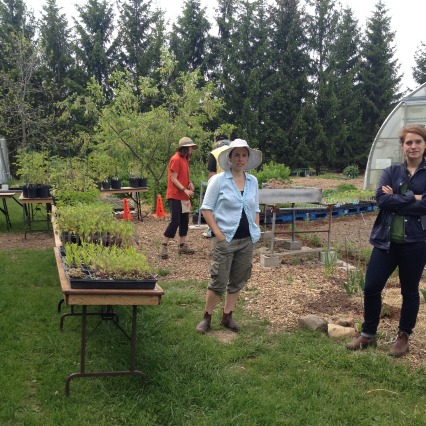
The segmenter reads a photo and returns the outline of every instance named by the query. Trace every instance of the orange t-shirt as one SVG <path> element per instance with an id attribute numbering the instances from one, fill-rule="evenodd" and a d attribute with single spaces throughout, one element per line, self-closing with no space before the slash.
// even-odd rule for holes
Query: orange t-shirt
<path id="1" fill-rule="evenodd" d="M 180 183 L 186 188 L 188 188 L 190 179 L 189 176 L 189 164 L 188 160 L 180 155 L 177 151 L 171 158 L 169 163 L 168 172 L 168 182 L 166 195 L 166 199 L 189 200 L 189 196 L 175 186 L 171 180 L 171 176 L 172 172 L 177 173 L 177 178 Z"/>

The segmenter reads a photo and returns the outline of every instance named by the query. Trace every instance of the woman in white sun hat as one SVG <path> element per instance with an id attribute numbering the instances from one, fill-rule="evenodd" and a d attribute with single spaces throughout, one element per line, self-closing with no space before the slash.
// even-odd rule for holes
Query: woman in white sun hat
<path id="1" fill-rule="evenodd" d="M 210 178 L 201 208 L 203 216 L 210 229 L 213 236 L 211 245 L 212 255 L 210 272 L 211 276 L 207 291 L 204 317 L 195 329 L 200 333 L 205 333 L 210 329 L 212 312 L 224 293 L 225 299 L 221 324 L 232 331 L 240 330 L 240 325 L 233 320 L 232 315 L 240 292 L 251 276 L 254 245 L 260 238 L 259 218 L 258 183 L 257 178 L 245 171 L 256 168 L 262 163 L 262 155 L 260 151 L 250 148 L 245 140 L 236 139 L 219 155 L 218 160 L 220 167 L 225 171 Z"/>

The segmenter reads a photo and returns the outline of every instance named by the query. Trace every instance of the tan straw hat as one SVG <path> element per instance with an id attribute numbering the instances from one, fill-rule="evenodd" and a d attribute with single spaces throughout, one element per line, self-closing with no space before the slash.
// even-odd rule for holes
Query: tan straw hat
<path id="1" fill-rule="evenodd" d="M 191 138 L 187 137 L 182 137 L 179 141 L 179 149 L 185 147 L 192 147 L 195 149 L 199 148 L 198 147 L 193 141 Z"/>
<path id="2" fill-rule="evenodd" d="M 221 168 L 225 171 L 230 170 L 231 163 L 229 158 L 231 151 L 235 148 L 246 148 L 249 152 L 249 160 L 245 170 L 255 169 L 261 164 L 262 160 L 262 153 L 258 150 L 253 149 L 249 147 L 247 141 L 240 139 L 234 139 L 226 149 L 219 154 L 218 161 Z"/>

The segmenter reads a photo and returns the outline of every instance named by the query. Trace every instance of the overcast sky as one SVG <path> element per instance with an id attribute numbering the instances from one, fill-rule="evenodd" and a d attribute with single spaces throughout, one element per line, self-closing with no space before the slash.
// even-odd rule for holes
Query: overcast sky
<path id="1" fill-rule="evenodd" d="M 392 30 L 396 33 L 395 37 L 396 57 L 401 66 L 400 70 L 403 74 L 402 87 L 402 91 L 406 92 L 407 88 L 413 90 L 417 87 L 412 78 L 412 69 L 415 65 L 414 58 L 415 53 L 422 42 L 426 43 L 426 31 L 424 30 L 426 17 L 426 0 L 383 0 L 391 17 L 391 24 Z M 366 21 L 372 14 L 372 10 L 374 10 L 375 0 L 341 0 L 342 5 L 351 7 L 362 28 L 364 29 Z M 184 0 L 155 0 L 152 2 L 166 11 L 166 18 L 173 21 L 181 12 Z M 84 4 L 86 0 L 57 0 L 58 6 L 62 8 L 62 12 L 69 16 L 76 15 L 74 4 Z M 27 0 L 26 4 L 38 14 L 46 0 Z M 201 0 L 202 7 L 206 7 L 211 16 L 217 4 L 216 0 Z"/>

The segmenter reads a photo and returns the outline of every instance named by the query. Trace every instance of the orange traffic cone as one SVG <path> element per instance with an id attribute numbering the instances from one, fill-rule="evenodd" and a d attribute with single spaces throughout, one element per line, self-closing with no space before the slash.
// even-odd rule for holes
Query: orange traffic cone
<path id="1" fill-rule="evenodd" d="M 124 198 L 123 203 L 123 219 L 126 220 L 132 220 L 132 216 L 130 210 L 129 204 L 128 203 L 128 199 L 126 198 Z"/>
<path id="2" fill-rule="evenodd" d="M 156 207 L 156 212 L 154 216 L 156 218 L 164 218 L 165 216 L 163 204 L 161 195 L 159 194 L 158 193 Z"/>

